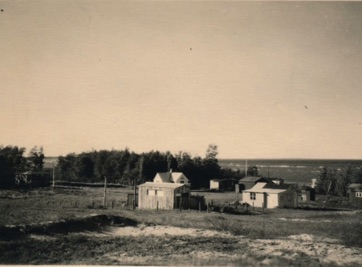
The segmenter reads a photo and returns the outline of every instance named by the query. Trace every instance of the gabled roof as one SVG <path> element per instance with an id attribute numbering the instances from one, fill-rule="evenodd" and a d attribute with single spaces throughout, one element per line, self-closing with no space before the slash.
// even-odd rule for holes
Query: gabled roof
<path id="1" fill-rule="evenodd" d="M 172 181 L 172 177 L 171 173 L 167 172 L 163 173 L 157 173 L 156 176 L 159 176 L 161 178 L 162 182 L 170 182 Z"/>
<path id="2" fill-rule="evenodd" d="M 362 189 L 362 184 L 360 183 L 353 183 L 349 185 L 348 188 L 351 189 Z"/>
<path id="3" fill-rule="evenodd" d="M 242 192 L 257 193 L 281 193 L 286 191 L 286 189 L 269 188 L 265 187 L 267 186 L 267 183 L 256 183 L 251 189 L 245 190 Z"/>
<path id="4" fill-rule="evenodd" d="M 265 188 L 274 189 L 289 189 L 291 186 L 294 190 L 298 190 L 297 189 L 294 184 L 285 183 L 280 185 L 274 183 L 270 183 L 266 185 Z"/>
<path id="5" fill-rule="evenodd" d="M 161 178 L 162 182 L 167 183 L 176 181 L 184 174 L 181 172 L 160 172 L 156 174 L 155 179 L 157 176 Z M 185 177 L 187 178 L 186 175 Z"/>
<path id="6" fill-rule="evenodd" d="M 157 183 L 151 182 L 147 182 L 138 186 L 141 187 L 153 187 L 166 188 L 170 188 L 175 189 L 183 186 L 187 186 L 185 184 L 177 183 Z"/>
<path id="7" fill-rule="evenodd" d="M 269 177 L 270 178 L 266 178 L 269 179 L 271 181 L 284 181 L 284 179 L 283 178 Z"/>
<path id="8" fill-rule="evenodd" d="M 262 189 L 266 187 L 267 183 L 261 182 L 260 183 L 256 183 L 251 189 L 256 190 Z"/>

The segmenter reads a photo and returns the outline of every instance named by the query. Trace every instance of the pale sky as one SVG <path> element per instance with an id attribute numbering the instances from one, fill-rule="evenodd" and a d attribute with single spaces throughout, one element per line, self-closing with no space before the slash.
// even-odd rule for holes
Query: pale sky
<path id="1" fill-rule="evenodd" d="M 220 158 L 362 158 L 362 2 L 292 2 L 162 1 L 158 2 L 104 1 L 0 1 L 0 93 L 1 121 L 0 145 L 19 145 L 29 149 L 35 145 L 43 146 L 47 157 L 93 150 L 127 148 L 138 153 L 154 150 L 177 152 L 181 150 L 203 157 L 209 143 L 217 144 Z"/>

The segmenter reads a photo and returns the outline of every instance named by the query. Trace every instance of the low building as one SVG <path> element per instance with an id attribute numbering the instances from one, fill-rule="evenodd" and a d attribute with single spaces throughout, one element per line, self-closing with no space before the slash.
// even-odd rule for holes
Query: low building
<path id="1" fill-rule="evenodd" d="M 360 183 L 353 183 L 349 185 L 348 188 L 347 192 L 348 200 L 353 203 L 362 203 L 362 184 Z"/>
<path id="2" fill-rule="evenodd" d="M 268 188 L 268 183 L 259 182 L 254 185 L 251 189 L 244 190 L 242 193 L 242 201 L 254 207 L 265 208 L 278 208 L 276 207 L 285 208 L 283 207 L 296 208 L 298 205 L 298 196 L 295 187 L 291 186 L 285 189 L 279 188 Z"/>
<path id="3" fill-rule="evenodd" d="M 172 183 L 168 182 L 160 183 L 151 182 L 147 182 L 138 186 L 138 205 L 139 209 L 162 209 L 166 210 L 175 209 L 188 209 L 190 201 L 190 186 L 180 183 Z"/>
<path id="4" fill-rule="evenodd" d="M 236 192 L 243 192 L 241 191 L 250 189 L 256 184 L 261 182 L 262 183 L 271 183 L 271 181 L 267 178 L 262 177 L 258 176 L 248 176 L 239 180 L 238 186 L 236 186 Z"/>
<path id="5" fill-rule="evenodd" d="M 230 178 L 227 178 L 223 179 L 214 179 L 210 180 L 210 190 L 223 191 L 233 191 L 235 187 L 236 184 L 238 184 L 238 180 L 236 179 Z"/>
<path id="6" fill-rule="evenodd" d="M 309 202 L 310 200 L 310 191 L 304 190 L 299 190 L 298 195 L 298 202 Z"/>
<path id="7" fill-rule="evenodd" d="M 21 187 L 23 186 L 30 187 L 38 187 L 49 186 L 51 183 L 51 178 L 50 171 L 48 170 L 38 171 L 33 170 L 24 172 L 20 173 L 15 174 L 15 184 Z"/>
<path id="8" fill-rule="evenodd" d="M 309 186 L 303 185 L 299 191 L 298 189 L 298 202 L 304 202 L 315 201 L 315 189 Z"/>

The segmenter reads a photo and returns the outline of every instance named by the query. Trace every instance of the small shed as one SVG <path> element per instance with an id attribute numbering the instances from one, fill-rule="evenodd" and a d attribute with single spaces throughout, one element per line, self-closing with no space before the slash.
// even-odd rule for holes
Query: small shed
<path id="1" fill-rule="evenodd" d="M 300 202 L 304 202 L 315 201 L 315 189 L 309 186 L 303 185 L 299 191 L 298 189 L 298 201 Z"/>
<path id="2" fill-rule="evenodd" d="M 348 186 L 347 195 L 350 202 L 355 203 L 362 203 L 362 184 L 360 183 L 353 183 Z"/>
<path id="3" fill-rule="evenodd" d="M 190 193 L 191 191 L 189 186 L 185 184 L 177 183 L 164 183 L 146 182 L 146 183 L 139 185 L 138 198 L 138 205 L 139 209 L 162 209 L 166 210 L 177 209 L 188 209 L 190 201 Z"/>
<path id="4" fill-rule="evenodd" d="M 294 208 L 298 206 L 297 196 L 297 192 L 293 186 L 291 186 L 287 189 L 267 188 L 267 183 L 257 183 L 250 189 L 244 190 L 242 194 L 242 201 L 249 204 L 250 206 L 262 208 L 268 208 L 287 207 Z"/>
<path id="5" fill-rule="evenodd" d="M 233 191 L 235 187 L 236 184 L 238 184 L 238 180 L 237 179 L 229 178 L 226 178 L 222 179 L 211 179 L 210 182 L 210 190 L 223 191 Z"/>

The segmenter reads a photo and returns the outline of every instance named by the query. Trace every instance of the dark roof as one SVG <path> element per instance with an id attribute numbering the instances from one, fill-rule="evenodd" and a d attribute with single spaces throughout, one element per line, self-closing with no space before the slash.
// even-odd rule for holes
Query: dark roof
<path id="1" fill-rule="evenodd" d="M 238 179 L 232 178 L 215 178 L 210 180 L 215 181 L 220 181 L 218 182 L 223 181 L 236 181 L 237 183 Z"/>
<path id="2" fill-rule="evenodd" d="M 280 180 L 285 180 L 283 178 L 269 177 L 271 178 L 267 178 L 273 181 Z"/>
<path id="3" fill-rule="evenodd" d="M 260 177 L 256 176 L 249 176 L 245 177 L 239 180 L 239 182 L 256 182 L 260 180 L 264 180 L 264 181 L 268 179 L 266 178 L 265 178 L 258 176 Z"/>

